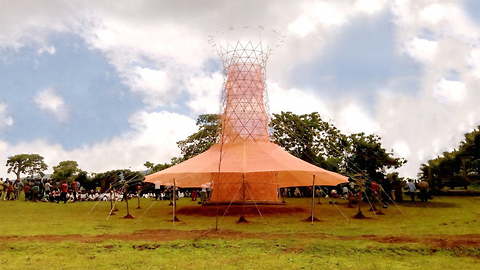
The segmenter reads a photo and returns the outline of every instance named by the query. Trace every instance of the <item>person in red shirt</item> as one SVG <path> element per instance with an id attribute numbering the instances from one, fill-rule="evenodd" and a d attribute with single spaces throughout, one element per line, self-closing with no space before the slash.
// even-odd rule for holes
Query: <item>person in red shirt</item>
<path id="1" fill-rule="evenodd" d="M 61 185 L 60 190 L 61 191 L 60 195 L 57 200 L 57 205 L 61 199 L 62 200 L 63 200 L 65 205 L 66 202 L 67 200 L 66 194 L 67 196 L 68 189 L 68 185 L 64 180 Z"/>
<path id="2" fill-rule="evenodd" d="M 371 189 L 374 195 L 376 195 L 378 192 L 378 183 L 376 181 L 372 181 L 371 184 Z"/>
<path id="3" fill-rule="evenodd" d="M 7 201 L 11 199 L 12 201 L 13 199 L 13 194 L 14 188 L 12 182 L 9 181 L 8 183 L 8 187 L 7 191 L 6 198 Z M 8 181 L 8 178 L 7 179 Z"/>
<path id="4" fill-rule="evenodd" d="M 30 197 L 30 183 L 27 182 L 24 187 L 25 201 L 27 201 Z"/>

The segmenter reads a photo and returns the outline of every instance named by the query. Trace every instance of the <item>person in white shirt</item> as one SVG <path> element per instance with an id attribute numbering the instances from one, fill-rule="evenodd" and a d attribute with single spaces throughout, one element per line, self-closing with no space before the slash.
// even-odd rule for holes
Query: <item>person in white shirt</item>
<path id="1" fill-rule="evenodd" d="M 410 197 L 411 195 L 411 200 L 414 201 L 415 193 L 416 189 L 415 184 L 411 181 L 413 180 L 408 180 L 407 185 L 409 193 Z"/>

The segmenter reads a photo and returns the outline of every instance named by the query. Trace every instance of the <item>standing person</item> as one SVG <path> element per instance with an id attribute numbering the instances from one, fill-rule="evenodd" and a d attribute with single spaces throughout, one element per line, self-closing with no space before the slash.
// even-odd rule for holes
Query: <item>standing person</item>
<path id="1" fill-rule="evenodd" d="M 6 200 L 13 200 L 14 198 L 14 187 L 11 181 L 8 180 L 8 177 L 6 180 L 8 181 L 8 185 L 6 197 Z"/>
<path id="2" fill-rule="evenodd" d="M 378 183 L 375 181 L 371 181 L 371 185 L 370 187 L 373 194 L 371 195 L 376 196 L 378 192 Z"/>
<path id="3" fill-rule="evenodd" d="M 60 195 L 57 200 L 57 205 L 62 199 L 64 202 L 65 205 L 67 200 L 68 184 L 65 182 L 67 181 L 63 181 L 60 187 L 60 191 L 61 191 Z"/>
<path id="4" fill-rule="evenodd" d="M 427 202 L 428 200 L 428 191 L 429 185 L 427 181 L 422 180 L 418 185 L 418 186 L 420 190 L 420 198 L 422 202 Z"/>
<path id="5" fill-rule="evenodd" d="M 160 200 L 162 199 L 160 195 L 161 183 L 157 181 L 156 183 L 155 181 L 155 199 L 156 201 L 160 199 Z"/>
<path id="6" fill-rule="evenodd" d="M 0 178 L 0 199 L 2 199 L 2 196 L 4 195 L 3 188 L 4 190 L 3 183 L 3 178 Z"/>
<path id="7" fill-rule="evenodd" d="M 207 198 L 207 196 L 206 185 L 201 185 L 202 189 L 200 193 L 201 204 L 204 204 L 206 202 Z"/>
<path id="8" fill-rule="evenodd" d="M 52 185 L 50 180 L 48 180 L 44 185 L 45 195 L 49 195 L 52 189 Z"/>
<path id="9" fill-rule="evenodd" d="M 296 187 L 294 192 L 294 196 L 297 197 L 301 197 L 301 193 L 299 188 L 297 187 Z"/>
<path id="10" fill-rule="evenodd" d="M 192 194 L 191 198 L 192 196 L 192 201 L 197 201 L 197 199 L 198 193 L 196 192 L 198 192 L 196 188 L 194 189 L 193 189 Z"/>
<path id="11" fill-rule="evenodd" d="M 77 192 L 78 194 L 80 184 L 79 184 L 78 180 L 75 180 L 74 184 L 73 182 L 73 192 L 74 202 L 77 201 Z"/>
<path id="12" fill-rule="evenodd" d="M 13 185 L 14 192 L 13 195 L 13 199 L 16 200 L 19 198 L 20 192 L 20 180 L 18 179 L 16 179 Z"/>
<path id="13" fill-rule="evenodd" d="M 407 185 L 409 191 L 409 195 L 411 196 L 412 203 L 414 200 L 414 199 L 416 188 L 413 182 L 411 181 L 413 180 L 408 180 Z"/>
<path id="14" fill-rule="evenodd" d="M 31 189 L 31 200 L 35 202 L 39 201 L 38 200 L 37 198 L 39 191 L 39 186 L 37 181 L 36 180 L 33 184 L 33 187 Z"/>
<path id="15" fill-rule="evenodd" d="M 346 198 L 348 197 L 349 189 L 348 190 L 347 184 L 344 184 L 342 188 L 342 195 L 345 199 Z"/>
<path id="16" fill-rule="evenodd" d="M 26 182 L 23 189 L 24 189 L 25 199 L 26 202 L 29 198 L 30 200 L 31 195 L 30 197 L 30 183 L 28 182 Z"/>
<path id="17" fill-rule="evenodd" d="M 7 177 L 3 183 L 2 182 L 3 186 L 3 195 L 2 199 L 5 201 L 6 196 L 8 192 L 8 188 L 9 186 L 8 182 L 9 182 Z"/>

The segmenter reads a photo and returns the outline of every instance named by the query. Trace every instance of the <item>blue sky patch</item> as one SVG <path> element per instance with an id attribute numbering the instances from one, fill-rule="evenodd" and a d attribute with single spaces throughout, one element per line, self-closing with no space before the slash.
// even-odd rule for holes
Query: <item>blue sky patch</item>
<path id="1" fill-rule="evenodd" d="M 310 61 L 297 66 L 292 77 L 297 85 L 315 92 L 319 95 L 332 99 L 339 96 L 353 96 L 358 100 L 371 105 L 374 101 L 375 90 L 383 89 L 388 87 L 392 78 L 402 77 L 407 78 L 400 84 L 403 88 L 397 90 L 414 94 L 418 88 L 418 82 L 417 78 L 420 72 L 420 66 L 405 55 L 398 55 L 396 47 L 394 33 L 395 29 L 391 21 L 393 16 L 388 11 L 370 18 L 358 17 L 345 26 L 335 40 L 331 40 L 317 57 L 313 57 Z"/>
<path id="2" fill-rule="evenodd" d="M 61 143 L 66 149 L 70 149 L 109 138 L 129 130 L 128 118 L 133 112 L 142 108 L 143 104 L 136 96 L 132 95 L 128 88 L 122 84 L 114 69 L 100 53 L 89 50 L 83 40 L 75 36 L 62 34 L 52 38 L 51 42 L 57 51 L 52 55 L 45 52 L 39 55 L 36 49 L 24 48 L 17 52 L 10 51 L 9 61 L 0 63 L 0 100 L 8 105 L 15 125 L 3 134 L 3 138 L 14 144 L 21 140 L 29 141 L 43 137 L 53 143 Z M 64 99 L 69 115 L 68 120 L 62 123 L 57 122 L 52 116 L 40 111 L 32 100 L 45 88 L 53 88 L 56 93 Z"/>

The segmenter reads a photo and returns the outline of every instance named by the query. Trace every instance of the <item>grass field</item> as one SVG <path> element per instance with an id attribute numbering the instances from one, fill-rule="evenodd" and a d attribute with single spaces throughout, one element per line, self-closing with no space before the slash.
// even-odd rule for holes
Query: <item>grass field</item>
<path id="1" fill-rule="evenodd" d="M 136 219 L 122 219 L 126 212 L 125 203 L 118 204 L 116 216 L 109 216 L 110 202 L 82 202 L 62 204 L 15 201 L 0 201 L 1 228 L 0 233 L 0 263 L 3 269 L 199 269 L 203 268 L 226 269 L 428 269 L 452 268 L 480 269 L 480 218 L 479 197 L 438 197 L 426 203 L 416 202 L 406 202 L 398 206 L 390 205 L 388 209 L 383 209 L 384 215 L 374 215 L 365 205 L 362 212 L 369 218 L 362 220 L 352 219 L 358 209 L 346 208 L 346 201 L 339 200 L 335 206 L 323 200 L 321 205 L 316 205 L 315 216 L 321 220 L 312 224 L 303 220 L 309 216 L 310 199 L 304 198 L 287 200 L 288 207 L 303 207 L 307 211 L 280 215 L 276 214 L 248 215 L 248 224 L 237 224 L 238 215 L 222 217 L 222 210 L 219 219 L 219 229 L 215 230 L 216 218 L 196 215 L 178 215 L 180 222 L 172 222 L 172 209 L 167 202 L 155 202 L 149 199 L 141 199 L 142 209 L 136 209 L 136 201 L 132 199 L 130 212 Z M 178 201 L 178 208 L 202 207 L 184 197 Z"/>

